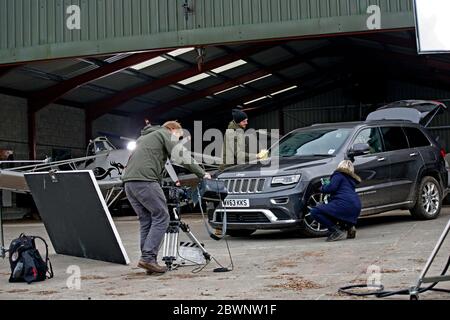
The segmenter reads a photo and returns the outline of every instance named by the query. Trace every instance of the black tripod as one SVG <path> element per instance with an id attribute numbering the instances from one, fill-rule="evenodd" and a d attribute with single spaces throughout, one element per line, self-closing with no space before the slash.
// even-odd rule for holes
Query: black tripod
<path id="1" fill-rule="evenodd" d="M 207 263 L 211 262 L 211 255 L 206 251 L 204 247 L 195 236 L 190 229 L 189 225 L 181 221 L 178 212 L 178 206 L 173 209 L 173 216 L 164 237 L 163 244 L 163 257 L 162 259 L 165 263 L 169 271 L 173 269 L 174 263 L 177 259 L 180 244 L 179 241 L 180 230 L 184 232 L 191 241 L 196 244 L 197 247 L 200 248 Z"/>

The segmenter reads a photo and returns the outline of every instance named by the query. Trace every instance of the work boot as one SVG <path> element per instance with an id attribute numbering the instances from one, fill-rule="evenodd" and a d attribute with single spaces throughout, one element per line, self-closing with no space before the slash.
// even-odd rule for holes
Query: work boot
<path id="1" fill-rule="evenodd" d="M 340 229 L 338 228 L 336 228 L 334 232 L 331 233 L 329 237 L 328 237 L 326 241 L 328 242 L 332 242 L 342 240 L 346 238 L 346 233 Z"/>
<path id="2" fill-rule="evenodd" d="M 144 269 L 149 272 L 153 273 L 157 273 L 161 274 L 166 272 L 167 270 L 167 268 L 159 265 L 156 263 L 151 263 L 140 260 L 138 264 L 138 267 Z"/>
<path id="3" fill-rule="evenodd" d="M 352 226 L 351 228 L 347 230 L 347 239 L 355 239 L 356 237 L 356 230 L 355 226 Z"/>

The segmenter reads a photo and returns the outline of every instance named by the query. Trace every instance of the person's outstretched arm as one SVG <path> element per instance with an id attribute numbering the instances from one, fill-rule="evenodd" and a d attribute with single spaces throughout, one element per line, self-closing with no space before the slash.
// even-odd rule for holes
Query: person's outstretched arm
<path id="1" fill-rule="evenodd" d="M 187 169 L 201 179 L 207 176 L 207 173 L 203 170 L 195 159 L 191 156 L 191 152 L 184 147 L 182 143 L 176 141 L 172 141 L 170 137 L 165 139 L 165 146 L 171 160 Z"/>
<path id="2" fill-rule="evenodd" d="M 343 178 L 341 175 L 333 175 L 329 184 L 321 187 L 321 192 L 327 194 L 335 193 L 339 188 Z"/>

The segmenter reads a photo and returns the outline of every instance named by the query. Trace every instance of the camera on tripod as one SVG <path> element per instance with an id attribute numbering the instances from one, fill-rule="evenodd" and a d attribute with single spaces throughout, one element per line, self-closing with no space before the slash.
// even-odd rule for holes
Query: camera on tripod
<path id="1" fill-rule="evenodd" d="M 191 197 L 190 196 L 190 188 L 186 187 L 169 187 L 168 194 L 168 200 L 169 202 L 177 204 L 188 203 Z"/>
<path id="2" fill-rule="evenodd" d="M 164 193 L 167 200 L 167 204 L 169 208 L 179 208 L 187 206 L 192 203 L 192 192 L 190 187 L 179 187 L 172 185 L 167 185 L 162 187 Z"/>
<path id="3" fill-rule="evenodd" d="M 198 204 L 203 216 L 202 201 L 213 201 L 221 203 L 228 193 L 222 181 L 214 180 L 202 180 L 199 184 L 197 188 L 193 190 L 188 187 L 179 187 L 171 185 L 162 186 L 168 203 L 171 221 L 164 237 L 163 246 L 163 260 L 170 271 L 179 256 L 179 237 L 180 231 L 184 232 L 192 242 L 201 252 L 207 264 L 211 259 L 211 255 L 205 250 L 204 246 L 194 235 L 187 224 L 182 221 L 179 215 L 181 207 L 192 204 L 194 206 Z"/>

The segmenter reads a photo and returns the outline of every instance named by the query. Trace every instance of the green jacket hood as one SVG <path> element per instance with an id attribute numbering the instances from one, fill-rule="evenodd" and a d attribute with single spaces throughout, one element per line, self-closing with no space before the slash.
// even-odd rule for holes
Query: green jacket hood
<path id="1" fill-rule="evenodd" d="M 151 125 L 148 125 L 144 128 L 143 128 L 141 132 L 141 136 L 144 136 L 156 131 L 162 128 L 161 126 L 156 126 L 149 124 Z"/>

